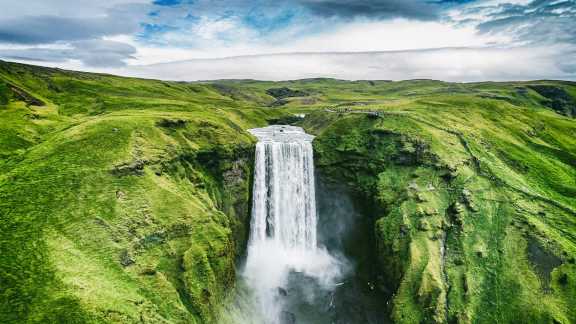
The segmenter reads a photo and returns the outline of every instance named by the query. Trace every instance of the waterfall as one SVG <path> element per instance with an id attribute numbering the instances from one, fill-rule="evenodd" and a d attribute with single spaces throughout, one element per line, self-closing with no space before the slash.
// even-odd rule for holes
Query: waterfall
<path id="1" fill-rule="evenodd" d="M 288 126 L 270 126 L 249 131 L 260 140 L 256 146 L 256 152 L 251 225 L 246 264 L 243 275 L 254 296 L 260 323 L 272 324 L 293 323 L 296 319 L 286 300 L 289 293 L 287 286 L 290 275 L 295 275 L 312 280 L 314 285 L 320 287 L 332 287 L 340 273 L 340 265 L 323 247 L 317 245 L 317 219 L 312 141 L 314 137 L 305 133 L 300 127 Z"/>
<path id="2" fill-rule="evenodd" d="M 253 245 L 266 240 L 272 240 L 286 248 L 292 248 L 312 250 L 316 248 L 316 205 L 315 200 L 313 154 L 311 142 L 314 137 L 303 132 L 301 128 L 290 126 L 273 126 L 264 128 L 250 130 L 259 140 L 256 146 L 256 157 L 250 244 Z"/>

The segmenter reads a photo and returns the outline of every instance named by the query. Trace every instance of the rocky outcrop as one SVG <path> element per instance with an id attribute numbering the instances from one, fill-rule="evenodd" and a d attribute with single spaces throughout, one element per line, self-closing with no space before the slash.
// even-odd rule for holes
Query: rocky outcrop
<path id="1" fill-rule="evenodd" d="M 292 97 L 303 97 L 309 95 L 308 92 L 307 92 L 300 90 L 294 90 L 287 87 L 283 87 L 279 88 L 271 88 L 266 90 L 266 93 L 271 96 L 279 100 Z"/>
<path id="2" fill-rule="evenodd" d="M 546 99 L 542 103 L 557 112 L 557 113 L 571 117 L 576 117 L 576 99 L 572 96 L 563 88 L 559 86 L 553 85 L 531 85 L 527 87 L 533 90 Z"/>

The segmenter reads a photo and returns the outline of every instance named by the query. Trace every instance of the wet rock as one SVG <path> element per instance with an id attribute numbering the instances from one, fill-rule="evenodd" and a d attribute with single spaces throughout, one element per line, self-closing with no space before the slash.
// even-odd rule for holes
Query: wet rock
<path id="1" fill-rule="evenodd" d="M 278 287 L 278 293 L 279 295 L 284 297 L 288 296 L 288 294 L 287 290 L 281 287 Z"/>
<path id="2" fill-rule="evenodd" d="M 295 314 L 292 313 L 287 311 L 282 311 L 280 316 L 280 320 L 281 324 L 295 324 L 296 322 L 296 318 Z"/>

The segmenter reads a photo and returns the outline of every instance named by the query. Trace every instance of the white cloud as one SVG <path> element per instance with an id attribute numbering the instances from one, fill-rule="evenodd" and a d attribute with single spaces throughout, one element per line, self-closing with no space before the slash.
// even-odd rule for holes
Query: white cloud
<path id="1" fill-rule="evenodd" d="M 309 36 L 288 47 L 284 47 L 284 51 L 379 51 L 402 50 L 455 47 L 468 47 L 483 46 L 490 43 L 505 41 L 504 36 L 478 35 L 473 27 L 459 27 L 439 22 L 418 22 L 399 19 L 383 22 L 369 21 L 353 23 L 342 26 L 327 34 Z"/>
<path id="2" fill-rule="evenodd" d="M 122 74 L 151 78 L 174 80 L 243 79 L 283 80 L 318 77 L 328 77 L 346 79 L 388 79 L 395 80 L 425 78 L 453 81 L 518 80 L 524 80 L 541 78 L 574 79 L 575 75 L 555 63 L 562 50 L 555 48 L 515 48 L 509 49 L 481 48 L 444 48 L 446 49 L 382 52 L 352 53 L 319 53 L 266 55 L 235 57 L 220 59 L 203 59 L 146 66 L 130 67 L 116 71 Z"/>
<path id="3" fill-rule="evenodd" d="M 137 59 L 131 62 L 141 65 L 179 60 L 205 58 L 219 58 L 232 56 L 283 53 L 320 52 L 351 52 L 390 51 L 420 49 L 454 47 L 480 47 L 496 43 L 506 43 L 507 37 L 499 35 L 478 35 L 473 27 L 457 27 L 446 23 L 434 22 L 417 22 L 399 19 L 386 22 L 368 21 L 360 21 L 337 25 L 327 32 L 311 34 L 292 40 L 292 36 L 298 31 L 287 30 L 281 35 L 276 34 L 274 40 L 259 38 L 244 29 L 234 20 L 226 20 L 215 22 L 207 20 L 200 24 L 199 30 L 194 33 L 180 33 L 169 34 L 165 36 L 169 43 L 180 44 L 193 41 L 201 45 L 193 48 L 183 48 L 157 47 L 147 44 L 136 43 L 127 38 L 113 38 L 130 44 L 138 48 Z M 233 41 L 225 42 L 214 35 L 220 33 L 230 33 Z M 199 40 L 198 35 L 202 36 Z"/>

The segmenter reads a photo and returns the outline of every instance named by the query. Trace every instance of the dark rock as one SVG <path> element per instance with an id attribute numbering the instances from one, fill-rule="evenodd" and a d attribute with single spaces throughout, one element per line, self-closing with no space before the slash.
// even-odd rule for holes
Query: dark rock
<path id="1" fill-rule="evenodd" d="M 188 121 L 180 119 L 170 120 L 172 119 L 163 119 L 156 123 L 159 127 L 168 128 L 181 128 L 185 127 L 188 122 Z"/>
<path id="2" fill-rule="evenodd" d="M 365 115 L 367 115 L 367 118 L 372 119 L 377 119 L 383 116 L 378 112 L 369 112 Z"/>
<path id="3" fill-rule="evenodd" d="M 408 234 L 409 233 L 409 229 L 410 229 L 408 225 L 404 224 L 400 225 L 400 234 L 403 236 Z"/>
<path id="4" fill-rule="evenodd" d="M 540 278 L 542 283 L 542 287 L 545 292 L 549 292 L 550 290 L 551 274 L 555 268 L 562 264 L 562 259 L 557 256 L 553 253 L 544 245 L 534 237 L 529 237 L 528 242 L 527 251 L 529 260 L 532 264 L 536 273 Z"/>
<path id="5" fill-rule="evenodd" d="M 286 115 L 288 116 L 283 116 L 279 118 L 275 118 L 267 119 L 267 120 L 269 124 L 284 125 L 292 125 L 302 120 L 302 118 L 296 115 Z"/>
<path id="6" fill-rule="evenodd" d="M 120 257 L 120 264 L 125 267 L 129 266 L 135 263 L 136 262 L 132 259 L 127 250 L 123 250 L 120 254 L 119 259 Z"/>
<path id="7" fill-rule="evenodd" d="M 14 96 L 17 100 L 23 101 L 25 102 L 27 106 L 45 106 L 46 104 L 41 100 L 35 97 L 24 90 L 20 88 L 13 85 L 11 85 L 10 88 L 11 89 Z"/>
<path id="8" fill-rule="evenodd" d="M 278 107 L 283 106 L 289 103 L 289 101 L 284 99 L 278 99 L 280 100 L 276 100 L 270 104 L 269 103 L 269 107 Z"/>
<path id="9" fill-rule="evenodd" d="M 568 284 L 568 274 L 564 273 L 560 276 L 560 277 L 558 281 L 560 284 L 564 286 Z"/>
<path id="10" fill-rule="evenodd" d="M 294 90 L 286 87 L 283 87 L 279 88 L 271 88 L 267 90 L 266 91 L 267 94 L 277 99 L 282 99 L 292 97 L 303 97 L 309 95 L 307 92 L 299 90 Z"/>
<path id="11" fill-rule="evenodd" d="M 121 199 L 125 197 L 125 195 L 121 190 L 117 190 L 116 193 L 116 197 L 117 199 Z"/>
<path id="12" fill-rule="evenodd" d="M 286 297 L 288 294 L 287 290 L 281 287 L 278 287 L 278 294 L 281 296 Z"/>
<path id="13" fill-rule="evenodd" d="M 458 202 L 455 202 L 448 208 L 447 213 L 451 222 L 456 225 L 462 226 L 464 222 L 464 218 L 463 214 L 464 210 L 463 206 Z"/>
<path id="14" fill-rule="evenodd" d="M 157 245 L 162 244 L 166 242 L 166 233 L 164 232 L 154 232 L 147 235 L 138 241 L 137 247 L 147 248 L 150 248 Z"/>
<path id="15" fill-rule="evenodd" d="M 156 270 L 154 268 L 148 267 L 146 268 L 144 268 L 140 273 L 140 274 L 145 275 L 154 275 L 156 274 Z"/>
<path id="16" fill-rule="evenodd" d="M 285 324 L 295 324 L 296 322 L 296 318 L 295 314 L 286 311 L 282 311 L 280 317 L 280 323 Z"/>
<path id="17" fill-rule="evenodd" d="M 145 162 L 142 160 L 136 160 L 136 161 L 129 163 L 125 163 L 115 166 L 111 171 L 113 175 L 118 176 L 124 176 L 133 175 L 140 176 L 144 174 L 143 169 L 144 171 Z"/>
<path id="18" fill-rule="evenodd" d="M 576 117 L 576 98 L 572 97 L 565 89 L 559 86 L 551 85 L 530 85 L 529 88 L 533 90 L 546 99 L 541 103 L 550 108 L 560 114 L 571 117 Z"/>

